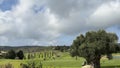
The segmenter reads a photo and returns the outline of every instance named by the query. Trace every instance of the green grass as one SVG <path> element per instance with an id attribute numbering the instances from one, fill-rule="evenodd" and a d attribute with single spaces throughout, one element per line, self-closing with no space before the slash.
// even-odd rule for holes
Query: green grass
<path id="1" fill-rule="evenodd" d="M 81 65 L 84 60 L 83 58 L 78 58 L 78 60 L 75 60 L 75 58 L 70 57 L 69 53 L 62 53 L 61 57 L 57 57 L 55 60 L 50 59 L 50 60 L 43 61 L 42 59 L 43 67 L 46 68 L 55 68 L 53 67 L 58 68 L 81 68 Z M 116 68 L 114 67 L 120 68 L 120 59 L 116 59 L 110 60 L 106 59 L 102 59 L 101 62 L 101 68 Z M 4 59 L 0 59 L 0 65 L 10 63 L 14 65 L 14 68 L 20 68 L 20 63 L 26 63 L 28 61 L 32 61 L 30 60 L 16 60 Z M 42 60 L 37 58 L 33 60 L 35 60 L 37 62 Z"/>

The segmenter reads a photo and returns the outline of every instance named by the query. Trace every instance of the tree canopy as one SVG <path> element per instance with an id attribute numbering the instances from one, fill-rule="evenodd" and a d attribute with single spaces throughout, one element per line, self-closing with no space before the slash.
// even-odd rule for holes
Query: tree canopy
<path id="1" fill-rule="evenodd" d="M 114 52 L 117 52 L 117 46 L 118 48 L 117 43 L 118 38 L 116 34 L 112 33 L 108 33 L 104 30 L 100 30 L 98 31 L 90 31 L 88 32 L 84 35 L 82 34 L 75 39 L 72 44 L 71 49 L 71 55 L 73 56 L 77 56 L 84 57 L 86 60 L 88 65 L 89 64 L 93 64 L 95 68 L 100 68 L 100 59 L 102 55 L 106 55 L 110 54 Z"/>
<path id="2" fill-rule="evenodd" d="M 24 58 L 24 54 L 22 50 L 21 50 L 17 52 L 17 56 L 19 59 L 23 59 Z"/>
<path id="3" fill-rule="evenodd" d="M 15 59 L 16 55 L 15 51 L 14 50 L 10 50 L 10 52 L 9 50 L 6 57 L 9 59 Z"/>

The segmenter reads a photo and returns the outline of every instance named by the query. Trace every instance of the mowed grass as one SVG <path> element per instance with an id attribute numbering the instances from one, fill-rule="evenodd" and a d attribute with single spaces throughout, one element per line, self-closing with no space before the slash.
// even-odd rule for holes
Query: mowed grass
<path id="1" fill-rule="evenodd" d="M 70 53 L 63 53 L 61 57 L 58 57 L 54 59 L 56 60 L 51 59 L 43 61 L 43 60 L 36 58 L 37 59 L 32 59 L 37 62 L 42 61 L 43 65 L 43 68 L 81 68 L 81 65 L 85 59 L 80 57 L 80 58 L 77 59 L 79 60 L 75 60 L 75 58 L 73 58 L 68 54 Z M 116 68 L 114 67 L 120 68 L 120 59 L 114 59 L 110 60 L 106 59 L 101 59 L 101 68 Z M 14 68 L 20 68 L 20 63 L 25 63 L 29 61 L 33 61 L 31 60 L 16 60 L 4 59 L 0 59 L 0 65 L 10 63 L 14 65 Z"/>
<path id="2" fill-rule="evenodd" d="M 13 64 L 14 68 L 20 68 L 20 63 L 25 61 L 23 60 L 15 60 L 5 59 L 1 59 L 0 61 L 0 65 L 4 65 L 9 63 L 12 64 Z"/>

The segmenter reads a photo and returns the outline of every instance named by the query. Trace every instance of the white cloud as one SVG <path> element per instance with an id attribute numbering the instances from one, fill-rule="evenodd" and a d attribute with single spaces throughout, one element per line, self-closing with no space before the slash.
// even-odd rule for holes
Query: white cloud
<path id="1" fill-rule="evenodd" d="M 50 14 L 48 10 L 47 10 L 44 12 L 40 12 L 40 11 L 37 13 L 34 12 L 33 8 L 36 3 L 33 2 L 35 1 L 30 0 L 32 1 L 26 0 L 20 0 L 19 4 L 12 9 L 12 10 L 5 12 L 0 12 L 0 27 L 1 25 L 0 29 L 1 27 L 0 32 L 1 36 L 5 36 L 8 37 L 9 40 L 16 40 L 14 39 L 18 40 L 23 39 L 30 40 L 28 39 L 35 40 L 50 42 L 59 35 L 56 29 L 56 23 L 55 25 L 56 20 L 54 16 L 55 15 Z"/>
<path id="2" fill-rule="evenodd" d="M 0 42 L 0 44 L 15 44 L 15 45 L 20 44 L 20 45 L 25 44 L 39 44 L 44 45 L 51 44 L 55 44 L 60 41 L 58 40 L 57 39 L 62 35 L 64 35 L 64 37 L 67 35 L 72 36 L 72 37 L 80 33 L 81 32 L 87 31 L 92 29 L 107 28 L 113 25 L 118 25 L 120 20 L 120 3 L 119 1 L 111 0 L 90 0 L 89 2 L 86 0 L 19 0 L 19 3 L 15 6 L 13 6 L 12 10 L 6 11 L 4 12 L 0 11 L 0 40 L 2 43 Z M 5 42 L 1 40 L 6 40 L 6 42 Z M 65 39 L 60 39 L 63 40 Z M 63 44 L 65 43 L 60 43 Z"/>
<path id="3" fill-rule="evenodd" d="M 116 25 L 120 24 L 120 2 L 118 1 L 113 2 L 115 1 L 110 1 L 112 2 L 108 2 L 107 4 L 104 4 L 99 7 L 98 8 L 90 17 L 90 20 L 87 21 L 91 23 L 88 24 L 92 24 L 93 27 L 99 27 L 99 28 L 103 27 L 104 28 Z"/>
<path id="4" fill-rule="evenodd" d="M 50 10 L 51 13 L 55 15 L 59 22 L 58 23 L 60 27 L 59 28 L 60 33 L 66 34 L 69 35 L 74 35 L 86 30 L 86 31 L 92 29 L 94 29 L 94 27 L 99 26 L 98 21 L 97 23 L 98 19 L 95 23 L 95 26 L 93 26 L 93 25 L 92 22 L 93 24 L 92 18 L 94 21 L 94 18 L 90 15 L 94 15 L 95 12 L 96 14 L 97 10 L 101 8 L 99 7 L 103 4 L 105 4 L 105 5 L 110 2 L 115 2 L 115 0 L 114 1 L 112 0 L 92 0 L 88 2 L 87 0 L 62 0 L 58 1 L 60 0 L 52 0 L 54 1 L 48 0 L 47 2 L 47 6 Z M 106 25 L 103 24 L 102 27 L 106 27 L 108 26 L 106 22 Z M 103 15 L 105 14 L 100 14 Z M 113 5 L 115 5 L 114 3 Z M 112 8 L 111 6 L 110 8 Z"/>

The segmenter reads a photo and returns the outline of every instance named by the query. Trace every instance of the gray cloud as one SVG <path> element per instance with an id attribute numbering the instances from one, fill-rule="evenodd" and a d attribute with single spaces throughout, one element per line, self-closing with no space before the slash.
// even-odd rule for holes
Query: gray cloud
<path id="1" fill-rule="evenodd" d="M 47 2 L 47 6 L 51 11 L 51 13 L 53 13 L 61 17 L 65 17 L 63 18 L 68 17 L 72 14 L 76 12 L 79 13 L 81 13 L 81 16 L 85 16 L 90 14 L 90 12 L 94 12 L 92 11 L 96 10 L 97 7 L 104 3 L 108 2 L 109 1 L 113 1 L 111 0 L 98 0 L 100 1 L 96 0 L 51 0 L 53 1 L 49 0 Z"/>
<path id="2" fill-rule="evenodd" d="M 89 18 L 88 22 L 90 22 L 89 25 L 92 24 L 94 24 L 91 26 L 99 28 L 103 27 L 101 28 L 107 28 L 111 26 L 119 25 L 120 23 L 120 2 L 118 1 L 114 2 L 116 1 L 111 1 L 113 2 L 109 2 L 105 4 L 102 4 L 99 8 L 98 6 L 98 10 L 97 8 L 96 10 Z"/>
<path id="3" fill-rule="evenodd" d="M 120 2 L 116 0 L 74 0 L 20 0 L 19 4 L 18 5 L 13 7 L 13 9 L 6 12 L 4 12 L 0 11 L 0 44 L 12 44 L 10 43 L 19 44 L 42 44 L 40 45 L 47 44 L 53 44 L 58 43 L 56 42 L 60 40 L 56 40 L 63 35 L 66 36 L 66 35 L 70 37 L 70 36 L 74 37 L 73 36 L 77 35 L 82 32 L 84 32 L 90 30 L 104 28 L 108 28 L 115 25 L 119 25 L 120 17 Z M 37 13 L 36 11 L 37 9 Z"/>
<path id="4" fill-rule="evenodd" d="M 78 33 L 87 30 L 85 31 L 89 30 L 94 29 L 98 28 L 97 29 L 110 27 L 111 25 L 115 25 L 119 23 L 120 22 L 115 20 L 119 20 L 120 17 L 118 17 L 120 12 L 119 11 L 118 12 L 119 8 L 118 6 L 116 11 L 111 9 L 116 8 L 116 7 L 112 7 L 115 6 L 118 2 L 119 4 L 119 1 L 113 0 L 98 0 L 100 1 L 94 0 L 67 0 L 66 1 L 62 0 L 61 1 L 55 0 L 53 1 L 49 0 L 47 3 L 51 13 L 53 13 L 59 20 L 60 31 L 68 35 L 78 34 Z M 113 11 L 117 12 L 116 15 L 118 16 L 116 16 L 111 13 L 115 13 Z M 105 16 L 104 12 L 105 13 L 107 13 L 105 12 L 110 13 L 105 15 L 111 15 L 109 16 Z M 115 3 L 114 4 L 110 6 L 109 4 L 111 3 Z M 99 11 L 98 15 L 96 15 L 94 14 L 98 12 Z M 107 5 L 107 9 L 105 8 L 104 7 L 106 7 Z M 102 7 L 104 8 L 102 10 L 101 7 Z M 103 10 L 103 13 L 100 11 Z M 100 23 L 101 21 L 102 23 L 102 24 Z M 109 9 L 111 10 L 106 10 Z M 102 16 L 104 17 L 99 17 Z M 110 18 L 107 18 L 108 17 Z M 102 20 L 99 20 L 100 19 Z"/>

